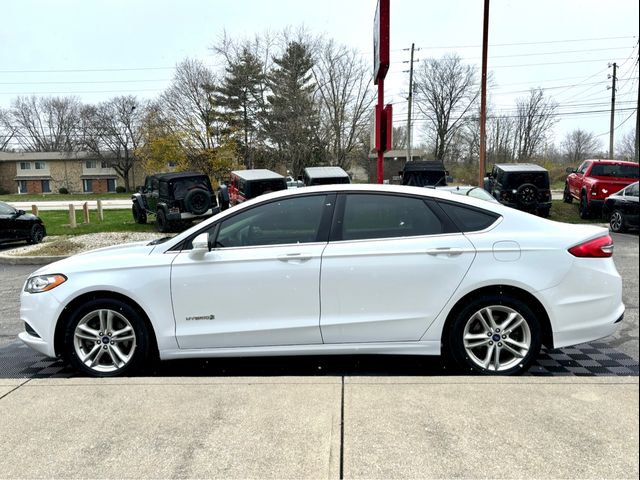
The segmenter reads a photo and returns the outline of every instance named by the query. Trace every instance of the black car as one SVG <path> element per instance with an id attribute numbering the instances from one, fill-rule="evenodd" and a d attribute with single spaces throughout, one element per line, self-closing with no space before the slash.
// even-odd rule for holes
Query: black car
<path id="1" fill-rule="evenodd" d="M 11 242 L 21 240 L 25 240 L 31 244 L 36 244 L 41 242 L 46 234 L 45 226 L 42 220 L 36 216 L 17 209 L 6 203 L 0 201 L 0 242 Z"/>
<path id="2" fill-rule="evenodd" d="M 632 228 L 636 230 L 639 226 L 639 183 L 635 182 L 616 193 L 611 195 L 605 199 L 603 209 L 603 216 L 609 220 L 610 229 L 614 232 L 622 232 Z"/>
<path id="3" fill-rule="evenodd" d="M 443 161 L 411 161 L 406 163 L 402 171 L 399 173 L 402 179 L 402 185 L 422 187 L 429 186 L 447 186 L 447 180 L 448 172 L 444 167 Z"/>
<path id="4" fill-rule="evenodd" d="M 552 202 L 548 170 L 536 164 L 519 164 L 496 164 L 491 172 L 485 178 L 484 184 L 486 190 L 501 203 L 510 207 L 536 214 L 542 217 L 548 217 L 551 208 Z"/>
<path id="5" fill-rule="evenodd" d="M 155 215 L 157 231 L 164 232 L 175 229 L 179 224 L 209 217 L 218 212 L 219 208 L 215 205 L 216 199 L 208 175 L 192 172 L 180 172 L 151 175 L 146 177 L 144 186 L 139 188 L 139 191 L 132 196 L 132 212 L 135 223 L 146 224 L 148 214 Z"/>

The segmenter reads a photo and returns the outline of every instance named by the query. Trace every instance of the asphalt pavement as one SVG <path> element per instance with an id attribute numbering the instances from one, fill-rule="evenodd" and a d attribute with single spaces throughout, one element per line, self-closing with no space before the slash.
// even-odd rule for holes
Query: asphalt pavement
<path id="1" fill-rule="evenodd" d="M 0 478 L 486 478 L 639 478 L 638 401 L 638 377 L 609 374 L 507 378 L 451 376 L 408 360 L 380 356 L 371 360 L 337 357 L 326 360 L 286 358 L 165 363 L 153 376 L 110 379 L 70 378 L 0 377 Z M 623 355 L 638 361 L 638 235 L 615 235 L 615 263 L 624 280 L 625 321 L 617 333 L 601 342 Z M 25 278 L 37 267 L 0 265 L 0 354 L 16 349 L 15 336 L 22 328 L 18 316 L 18 296 Z M 32 353 L 33 371 L 47 368 L 44 358 Z"/>

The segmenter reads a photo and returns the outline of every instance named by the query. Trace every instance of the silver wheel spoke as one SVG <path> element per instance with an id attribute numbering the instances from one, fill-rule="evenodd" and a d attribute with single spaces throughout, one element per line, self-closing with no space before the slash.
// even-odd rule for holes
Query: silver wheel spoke
<path id="1" fill-rule="evenodd" d="M 491 331 L 494 331 L 498 326 L 495 321 L 492 309 L 488 307 L 483 310 L 485 311 L 488 317 L 490 328 L 491 326 Z"/>
<path id="2" fill-rule="evenodd" d="M 465 340 L 473 340 L 488 339 L 488 337 L 485 333 L 481 334 L 477 334 L 467 333 L 464 337 Z"/>
<path id="3" fill-rule="evenodd" d="M 119 360 L 114 353 L 112 346 L 107 347 L 107 351 L 110 357 L 113 364 L 113 365 L 118 367 L 120 366 L 120 362 Z"/>
<path id="4" fill-rule="evenodd" d="M 485 319 L 483 315 L 483 311 L 481 311 L 476 313 L 472 319 L 475 319 L 479 321 L 482 325 L 486 332 L 489 332 L 493 330 L 491 328 Z"/>
<path id="5" fill-rule="evenodd" d="M 81 337 L 82 338 L 97 340 L 99 339 L 99 332 L 83 324 L 79 324 L 76 330 L 80 330 L 88 335 Z M 80 336 L 77 331 L 75 336 Z"/>
<path id="6" fill-rule="evenodd" d="M 517 328 L 524 322 L 524 318 L 521 316 L 519 316 L 518 320 L 511 325 L 507 330 L 508 335 L 509 334 L 515 330 Z"/>
<path id="7" fill-rule="evenodd" d="M 491 345 L 487 350 L 486 356 L 485 357 L 482 363 L 483 368 L 488 368 L 494 351 L 496 349 L 495 345 Z"/>
<path id="8" fill-rule="evenodd" d="M 130 355 L 128 356 L 122 353 L 121 349 L 116 345 L 112 345 L 111 348 L 122 362 L 125 363 L 129 360 Z"/>
<path id="9" fill-rule="evenodd" d="M 508 337 L 502 341 L 506 344 L 509 344 L 519 348 L 522 350 L 528 351 L 529 347 L 529 345 L 514 340 Z"/>
<path id="10" fill-rule="evenodd" d="M 513 354 L 515 357 L 520 358 L 524 358 L 524 357 L 526 353 L 527 352 L 523 353 L 514 349 L 506 343 L 503 343 L 503 348 L 504 348 Z"/>
<path id="11" fill-rule="evenodd" d="M 514 320 L 515 319 L 519 317 L 521 318 L 519 314 L 516 312 L 511 312 L 508 316 L 506 320 L 500 325 L 501 330 L 503 331 L 507 329 Z M 510 328 L 514 328 L 516 327 L 512 327 Z"/>
<path id="12" fill-rule="evenodd" d="M 471 349 L 478 348 L 478 347 L 488 345 L 491 340 L 492 339 L 484 337 L 483 339 L 478 341 L 466 343 L 466 347 Z"/>
<path id="13" fill-rule="evenodd" d="M 97 354 L 100 349 L 100 345 L 94 345 L 92 349 L 87 353 L 84 355 L 79 355 L 81 360 L 85 363 L 91 358 Z"/>
<path id="14" fill-rule="evenodd" d="M 98 362 L 102 356 L 104 351 L 101 347 L 100 345 L 96 345 L 96 347 L 92 350 L 97 350 L 95 354 L 91 360 L 91 362 L 89 366 L 92 367 L 98 364 Z"/>
<path id="15" fill-rule="evenodd" d="M 134 338 L 132 326 L 126 326 L 126 327 L 120 330 L 113 332 L 112 337 L 115 340 L 123 340 L 130 339 Z M 121 335 L 125 335 L 123 334 L 128 333 L 131 332 L 131 334 L 126 336 L 121 337 Z"/>
<path id="16" fill-rule="evenodd" d="M 501 365 L 500 364 L 500 348 L 496 348 L 498 347 L 494 348 L 494 360 L 493 364 L 494 368 L 495 371 L 499 371 Z"/>

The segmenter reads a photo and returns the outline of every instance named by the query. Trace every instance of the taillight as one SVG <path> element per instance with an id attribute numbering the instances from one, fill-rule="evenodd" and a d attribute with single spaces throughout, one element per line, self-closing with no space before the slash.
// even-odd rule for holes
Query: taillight
<path id="1" fill-rule="evenodd" d="M 610 235 L 606 235 L 575 246 L 568 250 L 571 254 L 577 257 L 590 258 L 601 258 L 612 257 L 614 248 L 613 241 Z"/>

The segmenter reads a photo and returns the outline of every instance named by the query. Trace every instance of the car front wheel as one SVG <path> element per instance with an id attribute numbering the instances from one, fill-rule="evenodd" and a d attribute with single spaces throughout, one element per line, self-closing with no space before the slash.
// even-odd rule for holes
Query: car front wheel
<path id="1" fill-rule="evenodd" d="M 41 243 L 44 237 L 44 230 L 42 226 L 37 224 L 36 224 L 32 226 L 28 240 L 29 245 L 30 244 L 36 244 Z"/>
<path id="2" fill-rule="evenodd" d="M 149 336 L 144 321 L 136 311 L 126 303 L 112 299 L 95 299 L 85 304 L 72 314 L 66 326 L 64 342 L 65 355 L 73 367 L 91 376 L 100 377 L 114 376 L 133 371 L 141 367 L 148 358 L 149 350 Z"/>
<path id="3" fill-rule="evenodd" d="M 505 296 L 496 295 L 476 299 L 462 309 L 452 323 L 448 339 L 448 346 L 453 357 L 459 367 L 466 371 L 492 375 L 511 375 L 523 373 L 538 355 L 541 344 L 540 326 L 537 317 L 524 303 L 517 299 Z"/>
<path id="4" fill-rule="evenodd" d="M 589 219 L 591 215 L 590 212 L 586 194 L 583 194 L 580 199 L 579 210 L 579 215 L 581 219 Z"/>
<path id="5" fill-rule="evenodd" d="M 565 186 L 563 194 L 563 199 L 564 203 L 570 204 L 573 202 L 573 198 L 570 192 L 570 190 L 568 184 L 565 184 Z"/>
<path id="6" fill-rule="evenodd" d="M 624 218 L 622 214 L 619 210 L 614 210 L 610 217 L 609 223 L 611 231 L 618 233 L 625 231 L 625 227 Z"/>
<path id="7" fill-rule="evenodd" d="M 133 218 L 135 223 L 140 224 L 146 224 L 147 220 L 147 216 L 145 211 L 143 210 L 138 206 L 134 204 L 132 207 L 132 212 Z"/>

